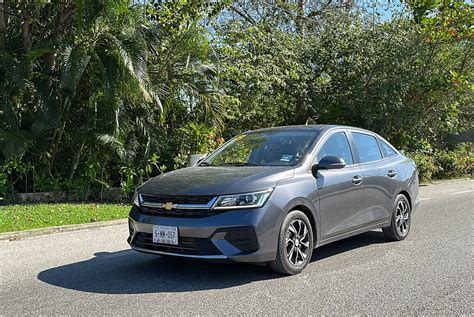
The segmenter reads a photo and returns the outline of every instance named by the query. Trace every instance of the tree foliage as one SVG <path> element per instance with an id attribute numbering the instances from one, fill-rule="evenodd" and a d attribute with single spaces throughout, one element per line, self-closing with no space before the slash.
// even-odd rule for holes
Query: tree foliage
<path id="1" fill-rule="evenodd" d="M 190 153 L 210 150 L 226 139 L 245 130 L 278 125 L 322 123 L 354 125 L 378 132 L 400 148 L 413 152 L 422 161 L 430 161 L 424 157 L 451 150 L 455 146 L 446 140 L 446 135 L 473 128 L 472 6 L 461 0 L 440 0 L 412 1 L 398 5 L 382 2 L 335 1 L 257 2 L 172 2 L 112 0 L 77 0 L 20 1 L 4 0 L 0 5 L 0 195 L 17 191 L 73 189 L 88 190 L 120 185 L 128 192 L 152 175 L 186 165 Z"/>

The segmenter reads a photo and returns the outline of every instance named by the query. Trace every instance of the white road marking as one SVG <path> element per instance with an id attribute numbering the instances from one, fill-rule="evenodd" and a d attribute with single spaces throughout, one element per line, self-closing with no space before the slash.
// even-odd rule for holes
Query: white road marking
<path id="1" fill-rule="evenodd" d="M 451 195 L 463 194 L 465 193 L 474 192 L 474 190 L 467 190 L 463 191 L 451 193 Z"/>
<path id="2" fill-rule="evenodd" d="M 424 198 L 421 198 L 420 201 L 429 200 L 433 198 L 434 197 L 428 197 Z"/>

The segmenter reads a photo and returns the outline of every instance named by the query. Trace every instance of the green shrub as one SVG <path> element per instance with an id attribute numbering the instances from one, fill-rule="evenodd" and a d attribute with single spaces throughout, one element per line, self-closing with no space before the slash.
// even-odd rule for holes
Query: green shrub
<path id="1" fill-rule="evenodd" d="M 424 152 L 416 151 L 417 152 L 412 152 L 405 154 L 414 160 L 418 170 L 420 182 L 426 182 L 432 179 L 433 175 L 436 171 L 436 168 L 434 158 L 430 155 Z"/>
<path id="2" fill-rule="evenodd" d="M 210 153 L 216 149 L 224 142 L 223 138 L 217 136 L 217 127 L 212 127 L 202 123 L 191 122 L 179 130 L 183 133 L 185 142 L 182 146 L 184 148 L 191 154 L 206 154 Z"/>
<path id="3" fill-rule="evenodd" d="M 467 146 L 462 146 L 457 149 L 452 151 L 444 150 L 436 150 L 434 153 L 434 160 L 436 168 L 433 178 L 439 179 L 459 177 L 467 175 L 471 173 L 471 169 L 473 165 L 473 155 Z"/>
<path id="4" fill-rule="evenodd" d="M 435 179 L 442 179 L 460 177 L 469 175 L 474 164 L 474 154 L 469 144 L 462 144 L 451 150 L 435 150 L 434 152 L 430 153 L 418 151 L 407 153 L 407 156 L 411 158 L 415 161 L 419 174 L 420 182 L 426 182 Z"/>
<path id="5" fill-rule="evenodd" d="M 57 193 L 62 190 L 65 186 L 64 185 L 65 181 L 58 176 L 56 178 L 52 178 L 48 176 L 37 176 L 35 180 L 36 190 L 40 192 L 53 192 Z"/>
<path id="6" fill-rule="evenodd" d="M 5 200 L 7 197 L 9 193 L 9 184 L 8 179 L 6 174 L 0 171 L 0 201 Z"/>

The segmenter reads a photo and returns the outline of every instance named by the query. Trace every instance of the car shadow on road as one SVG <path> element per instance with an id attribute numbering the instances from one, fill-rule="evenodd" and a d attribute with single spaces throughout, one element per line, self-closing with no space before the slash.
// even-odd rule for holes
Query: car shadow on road
<path id="1" fill-rule="evenodd" d="M 271 271 L 264 266 L 250 265 L 231 263 L 215 263 L 203 261 L 183 259 L 167 259 L 154 255 L 145 254 L 130 250 L 124 250 L 116 252 L 103 252 L 94 254 L 94 257 L 88 260 L 57 267 L 43 271 L 38 274 L 38 279 L 43 282 L 63 288 L 87 292 L 107 294 L 135 294 L 169 292 L 182 292 L 228 288 L 263 280 L 280 278 L 281 276 Z M 319 260 L 330 257 L 338 256 L 347 251 L 373 244 L 381 243 L 383 239 L 381 232 L 369 232 L 361 235 L 327 245 L 317 249 L 312 258 L 313 266 Z"/>
<path id="2" fill-rule="evenodd" d="M 342 240 L 325 245 L 316 249 L 312 257 L 312 262 L 339 255 L 343 254 L 345 252 L 375 244 L 386 243 L 386 241 L 381 230 L 374 230 Z"/>

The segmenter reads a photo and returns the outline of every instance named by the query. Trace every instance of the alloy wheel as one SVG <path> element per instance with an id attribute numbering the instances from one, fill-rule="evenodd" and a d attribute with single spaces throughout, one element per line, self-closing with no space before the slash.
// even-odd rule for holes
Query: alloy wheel
<path id="1" fill-rule="evenodd" d="M 303 265 L 307 261 L 310 245 L 309 237 L 308 228 L 304 221 L 298 219 L 294 219 L 290 224 L 287 231 L 286 240 L 286 255 L 288 260 L 293 266 L 298 267 Z"/>
<path id="2" fill-rule="evenodd" d="M 410 224 L 409 219 L 409 213 L 410 209 L 407 201 L 403 200 L 400 200 L 397 204 L 395 215 L 396 228 L 398 232 L 401 236 L 403 236 L 407 235 L 409 228 Z"/>

